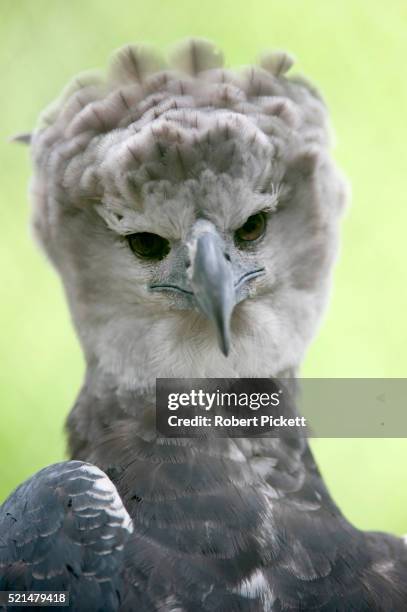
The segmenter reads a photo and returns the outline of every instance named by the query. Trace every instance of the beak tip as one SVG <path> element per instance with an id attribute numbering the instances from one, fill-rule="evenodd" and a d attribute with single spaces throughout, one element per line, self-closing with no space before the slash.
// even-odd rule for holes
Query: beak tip
<path id="1" fill-rule="evenodd" d="M 225 357 L 228 357 L 230 350 L 230 342 L 228 338 L 222 337 L 220 340 L 220 348 L 222 352 Z"/>

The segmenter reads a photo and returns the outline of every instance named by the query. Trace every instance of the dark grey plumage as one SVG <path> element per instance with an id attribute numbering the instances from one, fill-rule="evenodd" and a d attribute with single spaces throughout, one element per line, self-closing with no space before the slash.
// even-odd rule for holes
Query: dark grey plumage
<path id="1" fill-rule="evenodd" d="M 407 608 L 407 551 L 404 541 L 385 534 L 363 533 L 349 524 L 329 496 L 305 439 L 158 439 L 155 429 L 154 382 L 156 377 L 294 377 L 324 309 L 338 238 L 338 227 L 347 189 L 330 156 L 326 108 L 318 93 L 305 80 L 285 76 L 293 61 L 284 52 L 263 56 L 260 66 L 238 73 L 222 68 L 222 55 L 208 42 L 189 41 L 175 53 L 170 66 L 145 47 L 127 47 L 116 56 L 107 79 L 79 79 L 46 114 L 32 137 L 34 222 L 38 237 L 60 273 L 87 361 L 86 381 L 68 420 L 69 449 L 74 461 L 48 468 L 20 487 L 1 508 L 0 588 L 38 588 L 39 580 L 71 591 L 73 609 L 180 612 L 250 611 L 399 612 Z M 166 239 L 169 253 L 155 261 L 138 260 L 128 248 L 126 236 L 153 232 Z M 210 296 L 207 263 L 197 262 L 197 249 L 209 244 L 215 278 L 227 278 L 231 287 L 228 295 Z M 260 212 L 265 225 L 264 235 L 245 248 L 237 244 L 235 231 Z M 77 492 L 97 507 L 98 529 L 92 530 L 68 503 Z M 104 470 L 84 479 L 80 474 L 90 464 Z M 210 307 L 196 296 L 198 275 Z M 101 499 L 93 494 L 101 478 L 108 492 Z M 112 504 L 122 521 L 109 525 Z M 216 335 L 211 318 L 224 326 Z M 121 501 L 132 518 L 131 528 Z M 41 576 L 34 568 L 40 559 Z M 225 312 L 218 309 L 229 299 Z"/>
<path id="2" fill-rule="evenodd" d="M 0 514 L 0 591 L 68 591 L 72 602 L 70 609 L 80 611 L 97 610 L 101 612 L 118 610 L 123 585 L 119 576 L 124 561 L 124 547 L 132 530 L 131 520 L 114 486 L 100 469 L 87 463 L 76 461 L 68 461 L 45 468 L 17 488 L 1 507 Z"/>

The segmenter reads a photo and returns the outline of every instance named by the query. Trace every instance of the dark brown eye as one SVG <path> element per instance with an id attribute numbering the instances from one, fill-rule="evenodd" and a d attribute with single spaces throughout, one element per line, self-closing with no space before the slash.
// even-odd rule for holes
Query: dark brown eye
<path id="1" fill-rule="evenodd" d="M 138 257 L 146 259 L 157 260 L 163 259 L 170 251 L 170 246 L 168 241 L 160 236 L 152 233 L 144 232 L 137 233 L 127 236 L 127 240 L 131 249 Z"/>
<path id="2" fill-rule="evenodd" d="M 238 243 L 246 243 L 256 241 L 264 235 L 266 228 L 267 221 L 265 212 L 260 212 L 256 214 L 249 217 L 243 226 L 238 229 L 235 233 L 235 237 Z"/>

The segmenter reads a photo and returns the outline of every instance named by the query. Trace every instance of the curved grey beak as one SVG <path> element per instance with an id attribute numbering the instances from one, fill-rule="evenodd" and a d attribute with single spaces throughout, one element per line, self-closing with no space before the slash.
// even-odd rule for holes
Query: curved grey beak
<path id="1" fill-rule="evenodd" d="M 198 237 L 195 246 L 196 250 L 192 264 L 191 284 L 196 302 L 201 312 L 205 315 L 214 323 L 217 333 L 220 347 L 224 355 L 228 356 L 230 345 L 230 325 L 232 312 L 236 302 L 236 295 L 233 269 L 223 244 L 216 233 L 206 231 Z"/>

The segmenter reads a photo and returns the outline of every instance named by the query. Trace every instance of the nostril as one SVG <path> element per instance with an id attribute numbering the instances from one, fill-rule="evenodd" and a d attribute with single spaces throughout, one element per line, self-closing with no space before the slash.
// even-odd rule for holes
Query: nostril
<path id="1" fill-rule="evenodd" d="M 231 258 L 228 252 L 224 252 L 224 256 L 226 260 L 230 262 L 231 260 Z"/>

